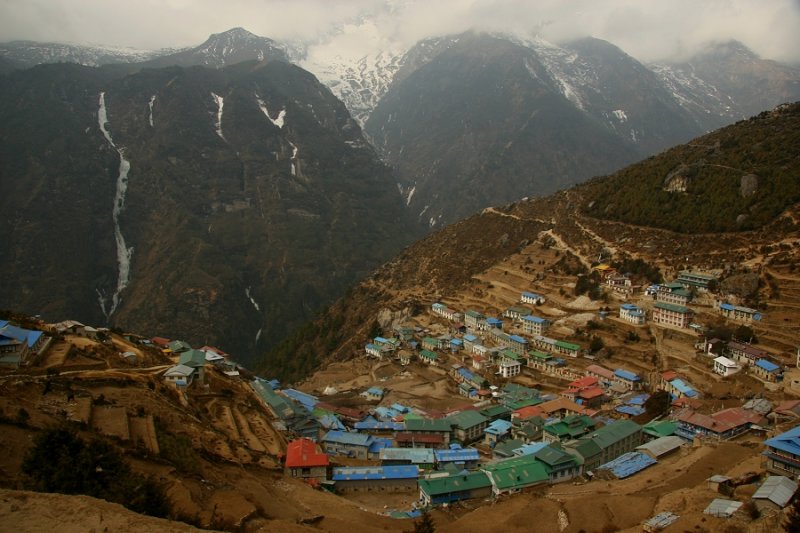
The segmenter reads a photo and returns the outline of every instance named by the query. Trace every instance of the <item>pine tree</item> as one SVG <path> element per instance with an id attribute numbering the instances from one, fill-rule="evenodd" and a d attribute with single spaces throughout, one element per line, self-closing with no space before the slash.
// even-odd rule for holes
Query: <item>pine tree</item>
<path id="1" fill-rule="evenodd" d="M 404 531 L 404 533 L 435 533 L 435 524 L 430 514 L 426 512 L 422 516 L 419 520 L 414 523 L 414 529 L 410 531 Z"/>
<path id="2" fill-rule="evenodd" d="M 800 533 L 800 498 L 796 498 L 792 504 L 788 514 L 783 524 L 784 531 L 791 533 Z"/>

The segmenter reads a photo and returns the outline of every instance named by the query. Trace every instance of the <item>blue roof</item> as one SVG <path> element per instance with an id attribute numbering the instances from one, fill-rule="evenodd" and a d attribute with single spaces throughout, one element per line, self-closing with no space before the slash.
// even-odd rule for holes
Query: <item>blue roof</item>
<path id="1" fill-rule="evenodd" d="M 456 462 L 479 461 L 479 453 L 477 449 L 473 448 L 458 448 L 456 449 L 438 449 L 434 450 L 435 457 L 437 462 Z"/>
<path id="2" fill-rule="evenodd" d="M 651 396 L 645 393 L 644 394 L 640 394 L 630 398 L 624 402 L 629 405 L 640 406 L 644 405 L 647 400 Z"/>
<path id="3" fill-rule="evenodd" d="M 629 405 L 623 405 L 615 408 L 615 411 L 632 416 L 637 416 L 645 412 L 645 409 L 641 407 Z"/>
<path id="4" fill-rule="evenodd" d="M 377 416 L 382 419 L 392 419 L 400 415 L 402 412 L 394 408 L 394 406 L 388 407 L 379 406 L 375 407 L 374 411 Z"/>
<path id="5" fill-rule="evenodd" d="M 380 350 L 380 346 L 377 345 L 372 343 L 368 343 L 366 346 L 366 349 L 376 350 Z"/>
<path id="6" fill-rule="evenodd" d="M 800 424 L 798 426 L 771 439 L 765 440 L 765 445 L 769 446 L 788 453 L 798 456 L 800 456 Z"/>
<path id="7" fill-rule="evenodd" d="M 346 428 L 338 418 L 335 414 L 330 413 L 326 413 L 326 414 L 316 418 L 322 427 L 329 430 L 345 430 Z"/>
<path id="8" fill-rule="evenodd" d="M 365 481 L 370 480 L 399 479 L 417 479 L 419 476 L 419 471 L 417 467 L 413 465 L 394 465 L 396 466 L 366 467 L 345 467 L 333 468 L 332 477 L 332 481 L 343 481 L 356 480 Z"/>
<path id="9" fill-rule="evenodd" d="M 499 419 L 492 422 L 484 431 L 491 434 L 502 435 L 508 432 L 512 428 L 512 423 L 503 419 Z"/>
<path id="10" fill-rule="evenodd" d="M 377 343 L 386 344 L 390 342 L 385 338 L 379 336 L 374 338 L 374 341 Z"/>
<path id="11" fill-rule="evenodd" d="M 546 323 L 547 321 L 546 319 L 536 316 L 532 315 L 528 315 L 522 318 L 522 319 L 529 322 L 532 322 L 540 324 Z"/>
<path id="12" fill-rule="evenodd" d="M 502 320 L 495 318 L 490 317 L 486 319 L 486 323 L 490 325 L 495 324 L 502 324 Z"/>
<path id="13" fill-rule="evenodd" d="M 470 334 L 468 334 L 463 336 L 463 340 L 469 342 L 473 342 L 477 340 L 478 338 L 477 336 Z"/>
<path id="14" fill-rule="evenodd" d="M 641 379 L 639 376 L 632 372 L 621 369 L 614 370 L 614 375 L 623 379 L 630 381 L 640 381 Z"/>
<path id="15" fill-rule="evenodd" d="M 657 461 L 644 453 L 636 452 L 629 452 L 599 467 L 598 469 L 610 470 L 618 479 L 623 479 L 641 471 L 652 465 L 657 463 Z"/>
<path id="16" fill-rule="evenodd" d="M 266 381 L 266 384 L 270 386 L 273 390 L 276 390 L 280 388 L 280 381 L 277 379 L 271 379 L 273 380 Z"/>
<path id="17" fill-rule="evenodd" d="M 383 396 L 384 392 L 382 388 L 376 387 L 370 387 L 366 392 L 371 395 Z"/>
<path id="18" fill-rule="evenodd" d="M 685 396 L 689 397 L 693 397 L 697 395 L 697 393 L 694 389 L 678 377 L 670 382 L 671 385 L 676 388 L 679 392 Z"/>
<path id="19" fill-rule="evenodd" d="M 635 311 L 640 309 L 639 307 L 633 304 L 628 303 L 624 303 L 619 306 L 623 309 L 631 311 Z"/>
<path id="20" fill-rule="evenodd" d="M 756 361 L 755 365 L 769 372 L 775 372 L 781 369 L 779 366 L 765 359 L 760 359 Z"/>
<path id="21" fill-rule="evenodd" d="M 395 403 L 390 406 L 390 408 L 400 413 L 404 413 L 409 412 L 409 408 L 398 403 Z"/>
<path id="22" fill-rule="evenodd" d="M 347 444 L 359 446 L 369 446 L 374 440 L 373 436 L 358 433 L 334 430 L 330 430 L 323 438 L 322 441 L 343 444 Z"/>
<path id="23" fill-rule="evenodd" d="M 549 445 L 545 442 L 531 442 L 513 450 L 514 453 L 521 456 L 534 454 L 538 452 Z"/>
<path id="24" fill-rule="evenodd" d="M 510 335 L 509 338 L 510 340 L 523 344 L 527 344 L 528 342 L 527 340 L 522 337 L 518 335 Z"/>
<path id="25" fill-rule="evenodd" d="M 522 296 L 536 299 L 541 298 L 542 298 L 540 295 L 535 293 L 524 291 L 523 293 L 522 291 Z"/>
<path id="26" fill-rule="evenodd" d="M 367 419 L 367 420 L 356 422 L 353 427 L 357 430 L 377 430 L 398 431 L 402 431 L 405 427 L 403 423 L 387 421 L 378 421 L 374 419 Z"/>
<path id="27" fill-rule="evenodd" d="M 305 407 L 309 410 L 313 410 L 314 406 L 318 403 L 319 399 L 312 395 L 304 393 L 295 389 L 283 389 L 282 392 L 288 397 L 296 401 Z"/>
<path id="28" fill-rule="evenodd" d="M 719 305 L 720 309 L 728 310 L 729 311 L 733 311 L 735 308 L 732 304 L 726 303 L 722 303 Z"/>
<path id="29" fill-rule="evenodd" d="M 450 343 L 453 345 L 459 346 L 463 345 L 463 341 L 459 339 L 455 338 L 450 341 Z"/>
<path id="30" fill-rule="evenodd" d="M 381 438 L 377 438 L 369 445 L 368 452 L 373 454 L 378 453 L 383 449 L 392 447 L 393 443 L 391 439 Z"/>
<path id="31" fill-rule="evenodd" d="M 465 368 L 464 369 L 463 367 L 458 369 L 457 373 L 467 380 L 472 381 L 475 377 L 474 373 L 473 373 Z"/>

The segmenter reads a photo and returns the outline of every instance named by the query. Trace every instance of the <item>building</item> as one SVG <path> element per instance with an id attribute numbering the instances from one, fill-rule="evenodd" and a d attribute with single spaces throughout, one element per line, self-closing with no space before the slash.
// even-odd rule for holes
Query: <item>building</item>
<path id="1" fill-rule="evenodd" d="M 504 460 L 484 467 L 483 471 L 488 475 L 492 485 L 492 492 L 496 495 L 507 493 L 516 493 L 535 486 L 549 484 L 550 478 L 546 465 L 533 455 L 525 455 Z"/>
<path id="2" fill-rule="evenodd" d="M 758 348 L 750 344 L 733 341 L 728 343 L 726 351 L 727 355 L 734 361 L 743 366 L 754 364 L 757 360 L 769 358 L 770 354 L 764 350 Z"/>
<path id="3" fill-rule="evenodd" d="M 522 317 L 522 326 L 524 332 L 530 335 L 542 335 L 546 331 L 550 324 L 548 320 L 534 315 L 527 315 Z"/>
<path id="4" fill-rule="evenodd" d="M 448 416 L 443 420 L 452 427 L 452 438 L 464 444 L 469 443 L 482 437 L 484 431 L 488 425 L 489 420 L 478 412 L 471 410 L 465 410 Z"/>
<path id="5" fill-rule="evenodd" d="M 188 366 L 179 364 L 168 369 L 163 376 L 167 382 L 180 387 L 187 387 L 191 385 L 194 379 L 195 369 Z"/>
<path id="6" fill-rule="evenodd" d="M 764 445 L 766 449 L 762 454 L 766 457 L 766 470 L 777 475 L 784 475 L 797 480 L 800 476 L 800 426 L 797 426 L 790 430 L 765 441 Z"/>
<path id="7" fill-rule="evenodd" d="M 587 367 L 586 372 L 587 376 L 598 378 L 598 385 L 607 388 L 613 384 L 615 380 L 614 372 L 600 365 L 592 364 Z"/>
<path id="8" fill-rule="evenodd" d="M 432 366 L 438 366 L 438 356 L 436 353 L 426 349 L 422 349 L 419 355 L 420 361 L 425 364 Z"/>
<path id="9" fill-rule="evenodd" d="M 398 465 L 394 466 L 387 466 L 347 467 L 333 468 L 331 479 L 335 482 L 335 488 L 337 492 L 371 491 L 400 492 L 410 492 L 416 489 L 419 476 L 419 471 L 417 467 L 412 465 Z"/>
<path id="10" fill-rule="evenodd" d="M 694 315 L 692 310 L 682 305 L 672 303 L 668 303 L 659 301 L 654 306 L 652 313 L 652 319 L 654 323 L 658 324 L 675 326 L 682 328 L 688 327 L 692 320 Z"/>
<path id="11" fill-rule="evenodd" d="M 431 309 L 433 313 L 446 319 L 450 321 L 459 321 L 462 317 L 460 313 L 452 309 L 441 303 L 432 303 Z"/>
<path id="12" fill-rule="evenodd" d="M 464 316 L 464 323 L 468 330 L 473 331 L 478 331 L 482 329 L 485 324 L 485 320 L 486 318 L 483 314 L 473 310 L 467 310 Z"/>
<path id="13" fill-rule="evenodd" d="M 758 359 L 751 367 L 751 373 L 760 379 L 770 382 L 776 382 L 783 379 L 783 371 L 780 366 L 766 359 Z"/>
<path id="14" fill-rule="evenodd" d="M 486 497 L 491 495 L 493 484 L 485 472 L 480 471 L 453 476 L 419 479 L 420 501 L 426 506 L 432 506 L 453 503 L 453 502 Z"/>
<path id="15" fill-rule="evenodd" d="M 614 382 L 626 390 L 632 391 L 641 389 L 643 384 L 641 377 L 634 373 L 623 369 L 618 369 L 614 371 Z"/>
<path id="16" fill-rule="evenodd" d="M 534 293 L 525 291 L 521 293 L 520 302 L 535 305 L 540 305 L 546 302 L 544 296 Z"/>
<path id="17" fill-rule="evenodd" d="M 720 356 L 714 359 L 714 372 L 721 375 L 725 377 L 732 375 L 741 370 L 741 367 L 735 362 L 723 356 Z"/>
<path id="18" fill-rule="evenodd" d="M 719 311 L 721 315 L 728 319 L 745 323 L 750 323 L 762 320 L 762 314 L 757 310 L 750 308 L 733 305 L 729 303 L 719 301 L 715 301 L 715 306 Z"/>
<path id="19" fill-rule="evenodd" d="M 662 303 L 672 304 L 684 306 L 692 299 L 690 291 L 685 288 L 681 283 L 675 282 L 659 285 L 656 294 L 656 301 Z"/>
<path id="20" fill-rule="evenodd" d="M 509 318 L 514 321 L 521 320 L 525 316 L 530 315 L 531 310 L 525 307 L 521 306 L 511 306 L 504 311 L 503 314 L 504 317 Z"/>
<path id="21" fill-rule="evenodd" d="M 382 466 L 407 465 L 413 465 L 420 469 L 427 470 L 434 469 L 435 457 L 433 449 L 427 448 L 392 448 L 390 447 L 380 450 L 379 456 Z"/>
<path id="22" fill-rule="evenodd" d="M 620 420 L 600 428 L 580 439 L 566 444 L 564 449 L 570 453 L 577 454 L 583 461 L 584 472 L 593 470 L 603 464 L 607 463 L 625 453 L 632 451 L 642 443 L 642 427 L 629 420 Z"/>
<path id="23" fill-rule="evenodd" d="M 287 448 L 284 471 L 286 476 L 303 479 L 309 481 L 321 482 L 326 480 L 329 464 L 329 459 L 327 455 L 321 452 L 317 444 L 310 439 L 302 438 L 293 441 L 288 444 Z"/>
<path id="24" fill-rule="evenodd" d="M 591 417 L 584 415 L 569 415 L 558 421 L 547 424 L 542 428 L 543 432 L 542 437 L 544 441 L 549 443 L 558 442 L 564 442 L 580 438 L 590 433 L 595 430 L 597 424 Z"/>
<path id="25" fill-rule="evenodd" d="M 500 375 L 504 378 L 510 378 L 515 376 L 520 375 L 522 366 L 520 362 L 506 359 L 504 359 L 499 366 L 499 371 Z"/>
<path id="26" fill-rule="evenodd" d="M 706 291 L 708 290 L 712 283 L 716 282 L 716 277 L 712 275 L 689 271 L 681 271 L 676 281 L 687 289 L 695 288 L 699 290 Z"/>
<path id="27" fill-rule="evenodd" d="M 620 306 L 619 318 L 635 325 L 644 325 L 646 316 L 644 311 L 640 308 L 632 304 L 625 303 Z"/>
<path id="28" fill-rule="evenodd" d="M 524 355 L 527 354 L 528 348 L 528 341 L 524 338 L 518 335 L 509 335 L 508 338 L 509 349 L 514 352 L 520 355 Z"/>
<path id="29" fill-rule="evenodd" d="M 494 447 L 499 442 L 510 436 L 510 432 L 513 424 L 508 420 L 499 419 L 491 422 L 484 430 L 485 436 L 485 443 L 491 447 Z"/>
<path id="30" fill-rule="evenodd" d="M 730 408 L 708 415 L 698 413 L 691 409 L 687 408 L 678 413 L 674 418 L 677 423 L 675 434 L 690 441 L 699 436 L 719 440 L 726 440 L 734 437 L 749 430 L 753 424 L 760 425 L 764 424 L 766 419 L 756 412 L 739 408 Z"/>
<path id="31" fill-rule="evenodd" d="M 679 437 L 674 435 L 669 436 L 664 436 L 651 440 L 646 443 L 636 447 L 636 451 L 646 454 L 656 460 L 679 450 L 686 445 L 686 441 Z"/>
<path id="32" fill-rule="evenodd" d="M 30 330 L 15 326 L 4 320 L 0 320 L 0 366 L 16 368 L 28 362 L 34 355 L 38 355 L 47 347 L 50 337 L 44 335 L 42 331 L 34 330 Z"/>
<path id="33" fill-rule="evenodd" d="M 206 361 L 205 352 L 194 349 L 189 349 L 180 353 L 178 365 L 184 365 L 194 369 L 194 380 L 204 384 L 205 375 L 204 370 Z"/>
<path id="34" fill-rule="evenodd" d="M 364 460 L 368 459 L 369 449 L 374 440 L 374 436 L 358 433 L 334 430 L 326 433 L 322 440 L 322 446 L 325 452 L 330 455 L 341 455 Z"/>
<path id="35" fill-rule="evenodd" d="M 434 451 L 437 468 L 442 468 L 446 465 L 451 464 L 455 465 L 460 468 L 471 469 L 477 466 L 480 460 L 480 456 L 478 450 L 474 448 L 462 448 L 460 445 L 454 444 L 448 449 L 438 449 Z"/>
<path id="36" fill-rule="evenodd" d="M 752 499 L 759 511 L 763 512 L 768 511 L 778 511 L 786 507 L 792 499 L 797 490 L 798 486 L 797 482 L 785 476 L 769 476 L 753 495 Z"/>
<path id="37" fill-rule="evenodd" d="M 405 422 L 405 433 L 400 433 L 394 438 L 399 447 L 418 447 L 445 448 L 449 445 L 452 430 L 452 426 L 449 420 L 443 419 L 407 418 L 403 421 Z"/>

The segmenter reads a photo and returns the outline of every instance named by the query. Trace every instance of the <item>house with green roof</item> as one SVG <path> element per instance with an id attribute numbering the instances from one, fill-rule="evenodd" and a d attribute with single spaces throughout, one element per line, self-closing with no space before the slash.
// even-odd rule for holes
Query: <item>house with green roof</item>
<path id="1" fill-rule="evenodd" d="M 204 368 L 206 361 L 205 352 L 195 349 L 190 349 L 180 354 L 178 365 L 182 365 L 194 369 L 194 380 L 204 383 Z"/>
<path id="2" fill-rule="evenodd" d="M 595 429 L 597 424 L 592 418 L 586 415 L 580 415 L 577 414 L 565 416 L 562 420 L 545 425 L 542 429 L 543 430 L 542 437 L 545 442 L 564 442 L 581 438 Z"/>
<path id="3" fill-rule="evenodd" d="M 545 464 L 549 475 L 549 480 L 551 484 L 567 481 L 579 475 L 582 470 L 582 462 L 575 456 L 566 452 L 559 448 L 547 445 L 532 454 L 537 460 Z"/>
<path id="4" fill-rule="evenodd" d="M 493 484 L 485 472 L 481 471 L 452 476 L 419 479 L 418 483 L 420 492 L 420 499 L 425 506 L 432 506 L 452 503 L 458 501 L 486 497 L 491 495 Z"/>
<path id="5" fill-rule="evenodd" d="M 405 431 L 398 434 L 395 440 L 399 445 L 401 440 L 406 447 L 410 441 L 412 447 L 417 443 L 421 443 L 426 447 L 447 447 L 451 439 L 451 434 L 453 429 L 450 421 L 446 419 L 441 419 L 419 418 L 408 416 L 404 417 Z"/>
<path id="6" fill-rule="evenodd" d="M 424 363 L 433 366 L 438 366 L 438 356 L 436 353 L 426 349 L 422 349 L 419 355 L 420 360 Z"/>
<path id="7" fill-rule="evenodd" d="M 633 450 L 642 443 L 642 427 L 630 420 L 618 420 L 588 434 L 584 437 L 575 441 L 564 443 L 565 450 L 571 453 L 577 453 L 583 461 L 584 471 L 592 470 L 601 465 L 611 461 L 624 454 Z"/>
<path id="8" fill-rule="evenodd" d="M 183 341 L 179 340 L 175 340 L 168 343 L 168 348 L 172 353 L 179 354 L 190 350 L 193 348 L 189 344 Z"/>
<path id="9" fill-rule="evenodd" d="M 656 300 L 657 302 L 681 305 L 685 305 L 692 299 L 692 295 L 690 291 L 686 289 L 684 285 L 678 282 L 673 282 L 660 285 L 659 286 L 656 293 Z"/>
<path id="10" fill-rule="evenodd" d="M 469 443 L 482 437 L 484 431 L 488 425 L 489 419 L 481 414 L 477 411 L 469 410 L 466 410 L 450 415 L 444 419 L 452 426 L 452 438 L 464 444 Z"/>
<path id="11" fill-rule="evenodd" d="M 519 492 L 528 488 L 549 483 L 550 477 L 545 464 L 532 455 L 527 455 L 504 460 L 484 467 L 483 471 L 488 475 L 492 485 L 492 491 L 495 495 Z"/>
<path id="12" fill-rule="evenodd" d="M 435 338 L 431 337 L 424 337 L 421 342 L 422 348 L 429 350 L 434 350 L 438 349 L 439 344 L 439 340 Z"/>
<path id="13" fill-rule="evenodd" d="M 688 327 L 694 316 L 694 312 L 685 306 L 673 303 L 657 302 L 654 306 L 652 313 L 652 321 L 657 324 L 670 325 L 682 328 Z"/>
<path id="14" fill-rule="evenodd" d="M 643 440 L 654 440 L 663 437 L 673 435 L 677 427 L 677 422 L 670 420 L 661 420 L 659 421 L 651 421 L 644 425 L 642 429 L 643 433 Z"/>

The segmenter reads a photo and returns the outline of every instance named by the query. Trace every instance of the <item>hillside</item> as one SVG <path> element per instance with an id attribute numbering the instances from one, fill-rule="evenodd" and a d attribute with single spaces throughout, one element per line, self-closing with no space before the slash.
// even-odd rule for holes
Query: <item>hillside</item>
<path id="1" fill-rule="evenodd" d="M 280 340 L 419 233 L 405 212 L 388 168 L 381 163 L 342 104 L 310 74 L 286 62 L 246 62 L 222 69 L 170 67 L 123 75 L 116 69 L 98 69 L 66 64 L 46 65 L 4 76 L 0 83 L 2 129 L 0 199 L 6 231 L 0 237 L 0 247 L 14 251 L 0 260 L 0 275 L 11 290 L 3 295 L 3 306 L 59 320 L 66 315 L 93 324 L 108 324 L 221 345 L 247 362 Z"/>
<path id="2" fill-rule="evenodd" d="M 784 215 L 777 209 L 754 230 L 714 234 L 702 233 L 705 222 L 694 222 L 697 231 L 683 233 L 591 217 L 583 209 L 598 199 L 597 192 L 603 186 L 613 194 L 634 194 L 653 180 L 663 180 L 663 175 L 651 176 L 652 167 L 675 168 L 677 152 L 694 153 L 709 147 L 693 148 L 693 142 L 624 169 L 618 173 L 545 198 L 524 200 L 498 208 L 488 208 L 479 214 L 452 225 L 412 245 L 333 305 L 314 326 L 292 339 L 273 354 L 287 350 L 319 366 L 336 359 L 349 359 L 360 353 L 377 325 L 386 329 L 409 318 L 426 314 L 432 302 L 443 301 L 463 310 L 472 306 L 482 312 L 498 314 L 517 301 L 521 291 L 545 292 L 562 309 L 574 296 L 576 276 L 599 261 L 618 262 L 636 258 L 658 269 L 665 279 L 670 280 L 682 270 L 725 271 L 729 276 L 749 272 L 759 281 L 757 293 L 746 294 L 748 303 L 766 306 L 768 320 L 757 326 L 764 329 L 762 337 L 775 339 L 774 347 L 780 352 L 792 351 L 796 332 L 784 324 L 782 310 L 790 313 L 787 320 L 793 320 L 795 278 L 781 274 L 798 258 L 797 200 L 791 201 L 796 181 L 779 181 L 774 184 Z M 773 168 L 776 175 L 789 175 L 798 163 L 785 159 L 794 153 L 794 136 L 782 136 L 779 132 L 796 130 L 798 105 L 778 109 L 714 134 L 731 136 L 731 143 L 768 132 L 778 132 L 771 155 L 774 165 L 763 159 L 763 169 Z M 704 203 L 715 204 L 716 189 L 705 191 Z M 616 185 L 625 175 L 627 188 Z M 575 337 L 576 341 L 587 343 L 590 337 Z M 729 157 L 739 157 L 740 150 L 732 150 Z M 342 342 L 331 341 L 332 330 Z M 727 161 L 720 155 L 715 164 Z"/>

